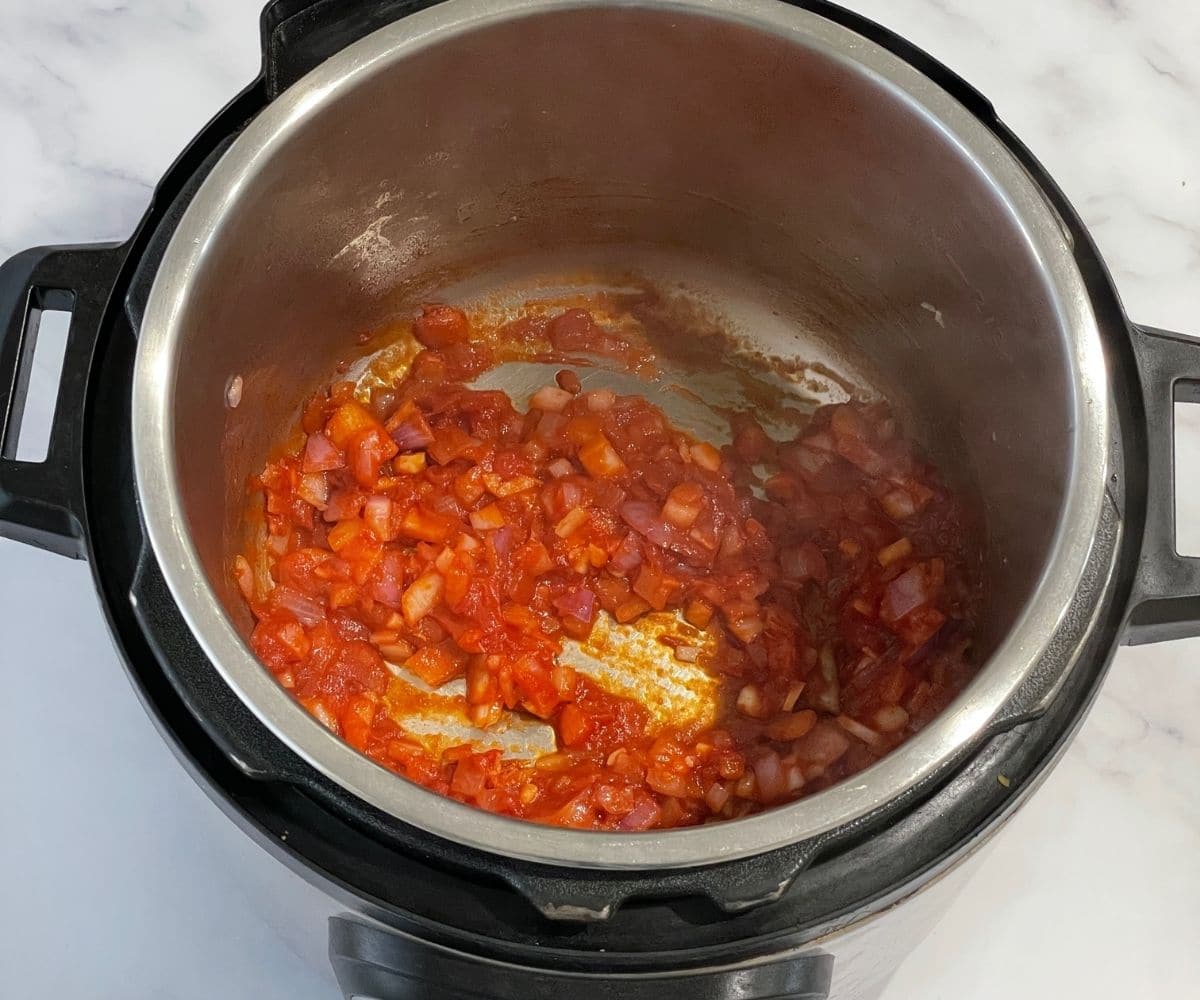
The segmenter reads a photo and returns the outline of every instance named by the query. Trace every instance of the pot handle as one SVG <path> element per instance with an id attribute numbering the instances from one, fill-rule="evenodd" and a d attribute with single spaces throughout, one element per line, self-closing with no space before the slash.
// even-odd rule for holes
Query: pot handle
<path id="1" fill-rule="evenodd" d="M 834 966 L 831 954 L 813 950 L 774 960 L 692 969 L 587 972 L 577 968 L 547 969 L 466 953 L 352 917 L 330 917 L 330 960 L 346 1000 L 563 1000 L 655 1000 L 676 995 L 694 1000 L 827 1000 Z"/>
<path id="2" fill-rule="evenodd" d="M 1124 642 L 1138 644 L 1200 636 L 1200 557 L 1179 555 L 1176 544 L 1174 436 L 1174 403 L 1179 402 L 1200 402 L 1200 339 L 1154 328 L 1134 326 L 1133 339 L 1142 390 L 1146 428 L 1146 519 L 1139 564 L 1130 604 L 1131 612 Z"/>
<path id="3" fill-rule="evenodd" d="M 79 559 L 86 555 L 82 471 L 82 430 L 88 375 L 110 293 L 124 256 L 124 247 L 116 243 L 79 246 L 38 247 L 18 253 L 0 267 L 0 536 Z M 71 317 L 46 458 L 38 463 L 17 460 L 17 446 L 37 336 L 38 314 L 47 309 L 71 312 Z"/>

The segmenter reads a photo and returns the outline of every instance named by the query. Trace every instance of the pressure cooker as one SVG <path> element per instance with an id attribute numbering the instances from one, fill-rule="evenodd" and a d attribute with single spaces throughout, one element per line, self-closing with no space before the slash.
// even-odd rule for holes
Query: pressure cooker
<path id="1" fill-rule="evenodd" d="M 872 997 L 958 889 L 969 862 L 1038 786 L 1078 729 L 1118 645 L 1200 634 L 1200 562 L 1175 552 L 1171 407 L 1196 395 L 1200 341 L 1130 323 L 1088 232 L 1057 186 L 976 90 L 905 40 L 831 3 L 764 0 L 450 0 L 440 3 L 274 0 L 262 14 L 262 74 L 213 119 L 166 173 L 136 234 L 121 244 L 34 248 L 0 268 L 0 534 L 89 562 L 105 613 L 134 685 L 166 741 L 231 820 L 329 897 L 328 949 L 346 997 L 843 997 Z M 766 357 L 820 360 L 900 399 L 921 443 L 977 490 L 987 542 L 979 675 L 946 711 L 900 748 L 861 774 L 796 803 L 729 823 L 635 834 L 607 834 L 529 825 L 441 798 L 380 768 L 314 722 L 255 660 L 230 572 L 245 481 L 308 392 L 332 372 L 347 328 L 372 329 L 448 289 L 614 258 L 660 279 L 704 287 Z M 15 449 L 40 309 L 73 314 L 47 458 L 18 462 Z"/>

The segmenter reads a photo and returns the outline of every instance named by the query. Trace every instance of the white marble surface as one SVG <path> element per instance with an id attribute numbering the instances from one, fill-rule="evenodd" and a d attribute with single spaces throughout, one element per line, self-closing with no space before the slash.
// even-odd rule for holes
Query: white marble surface
<path id="1" fill-rule="evenodd" d="M 227 860 L 258 851 L 215 811 L 161 743 L 121 674 L 83 566 L 0 541 L 0 758 L 4 784 L 0 827 L 0 997 L 328 998 L 333 994 L 326 969 L 297 960 L 291 939 L 256 915 L 256 894 L 295 891 L 290 875 L 263 857 L 251 884 Z M 1121 652 L 1094 711 L 1060 767 L 995 845 L 955 907 L 898 972 L 887 998 L 1182 998 L 1200 995 L 1200 640 Z M 1200 333 L 1200 10 L 1193 0 L 848 0 L 848 5 L 901 31 L 976 84 L 1051 170 L 1091 226 L 1133 316 L 1142 322 Z M 0 0 L 0 256 L 33 244 L 121 238 L 130 233 L 158 176 L 188 139 L 255 72 L 257 5 L 253 0 Z M 1191 418 L 1182 430 L 1183 481 L 1196 494 L 1181 507 L 1182 520 L 1200 528 L 1200 419 Z M 33 406 L 46 406 L 46 387 L 35 385 Z"/>

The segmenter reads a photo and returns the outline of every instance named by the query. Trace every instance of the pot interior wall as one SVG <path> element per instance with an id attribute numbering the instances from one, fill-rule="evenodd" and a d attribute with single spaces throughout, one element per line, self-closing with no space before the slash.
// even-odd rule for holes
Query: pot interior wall
<path id="1" fill-rule="evenodd" d="M 312 105 L 266 153 L 252 179 L 235 194 L 188 300 L 174 411 L 178 472 L 191 532 L 211 579 L 237 621 L 246 622 L 226 571 L 240 536 L 244 482 L 295 417 L 298 404 L 352 351 L 356 333 L 385 325 L 453 282 L 523 256 L 569 272 L 602 252 L 636 271 L 643 260 L 677 260 L 681 278 L 717 267 L 740 296 L 776 318 L 769 328 L 737 330 L 763 350 L 791 359 L 832 357 L 899 403 L 931 454 L 977 494 L 986 526 L 988 602 L 978 650 L 984 656 L 1009 630 L 1044 566 L 1067 485 L 1074 400 L 1059 311 L 1014 214 L 981 169 L 930 118 L 875 77 L 798 33 L 785 38 L 698 10 L 564 8 L 465 27 L 369 70 L 331 96 L 296 90 L 282 98 Z M 241 406 L 224 409 L 225 384 L 235 374 L 244 380 Z"/>

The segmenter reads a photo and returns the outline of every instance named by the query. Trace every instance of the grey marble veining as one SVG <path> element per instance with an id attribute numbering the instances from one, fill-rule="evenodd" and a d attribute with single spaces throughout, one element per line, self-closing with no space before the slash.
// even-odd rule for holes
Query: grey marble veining
<path id="1" fill-rule="evenodd" d="M 6 793 L 0 825 L 0 997 L 330 997 L 329 971 L 300 959 L 301 944 L 255 915 L 262 894 L 295 894 L 295 906 L 306 905 L 305 889 L 265 857 L 248 882 L 223 860 L 259 851 L 223 818 L 172 760 L 123 679 L 83 567 L 0 541 L 0 665 L 4 694 L 0 744 Z M 898 972 L 888 999 L 1193 997 L 1200 987 L 1200 640 L 1122 651 L 1081 734 L 1045 786 L 999 837 L 955 907 Z M 1190 0 L 846 0 L 847 5 L 898 30 L 974 83 L 1046 165 L 1087 220 L 1135 320 L 1200 334 L 1200 5 Z M 156 180 L 187 141 L 257 71 L 257 3 L 250 0 L 0 0 L 0 256 L 34 244 L 124 238 L 145 208 Z M 1181 520 L 1194 551 L 1200 551 L 1200 408 L 1189 408 L 1180 430 Z M 48 386 L 35 384 L 32 406 L 48 406 Z"/>

